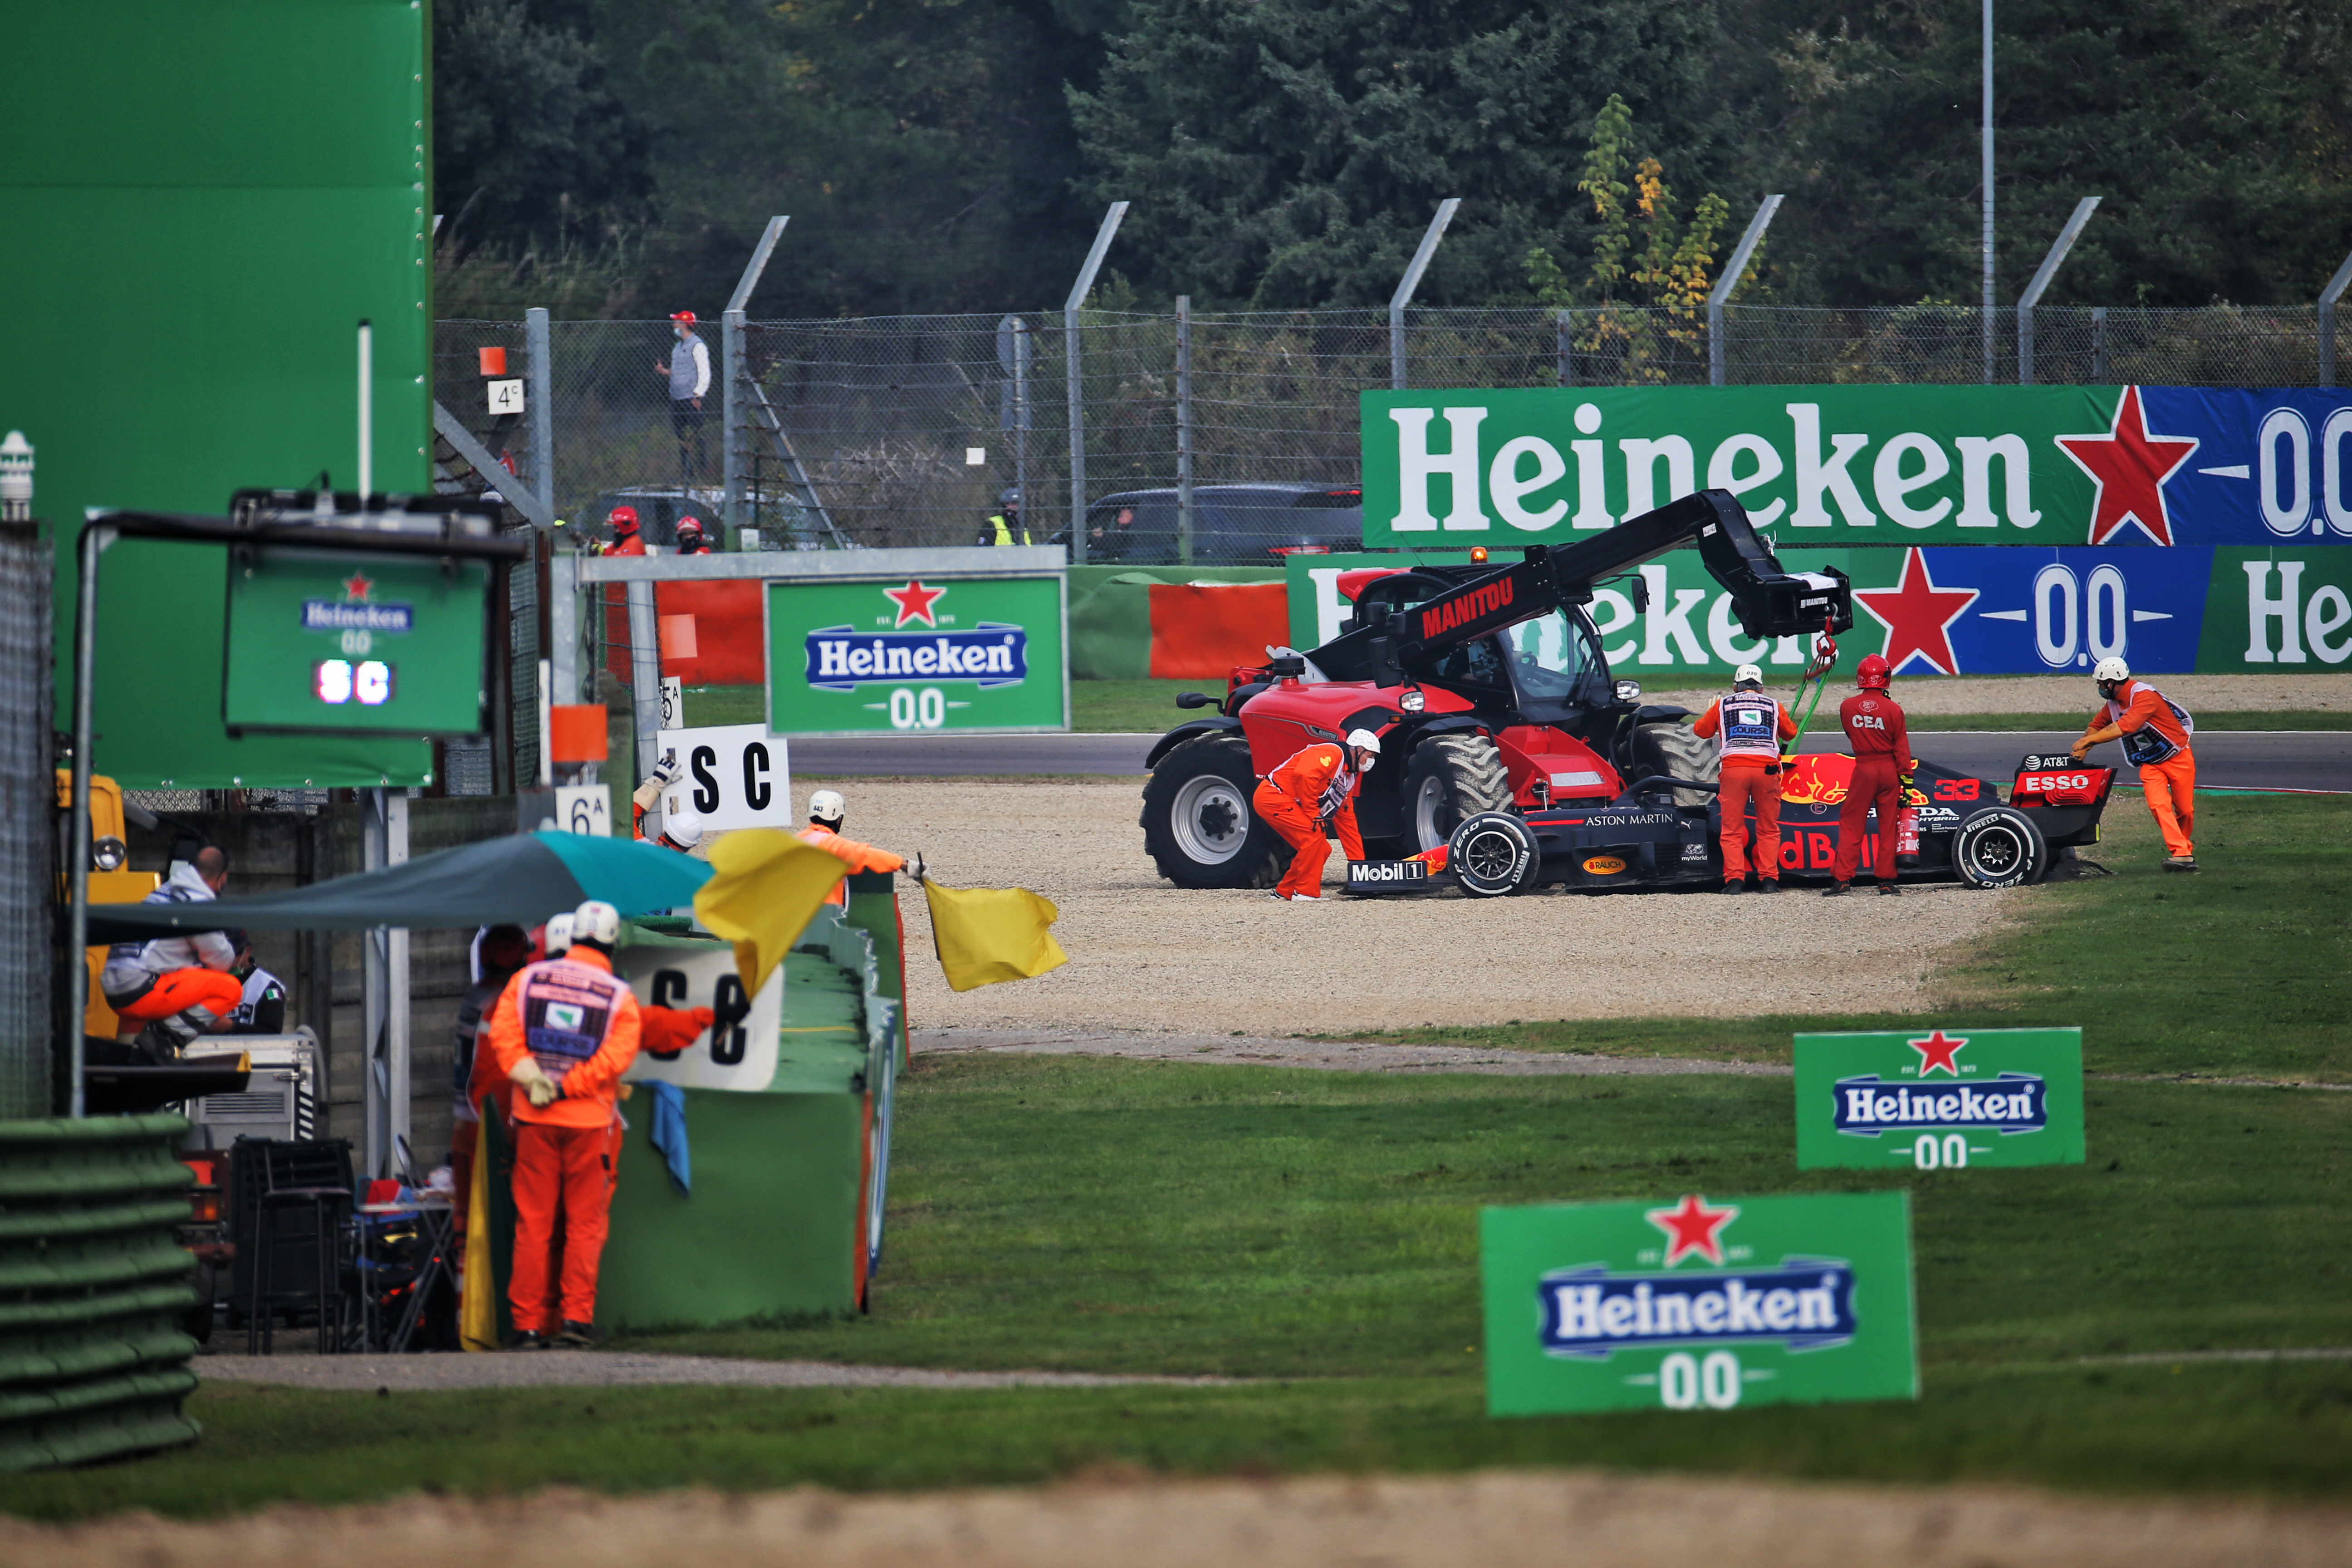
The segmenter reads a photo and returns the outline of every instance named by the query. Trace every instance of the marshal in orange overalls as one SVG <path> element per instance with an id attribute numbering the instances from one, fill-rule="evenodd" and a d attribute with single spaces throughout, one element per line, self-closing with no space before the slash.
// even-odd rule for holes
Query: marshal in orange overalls
<path id="1" fill-rule="evenodd" d="M 575 945 L 564 958 L 531 964 L 505 987 L 494 1014 L 488 1038 L 499 1069 L 509 1076 L 528 1054 L 561 1087 L 561 1096 L 544 1107 L 533 1107 L 525 1094 L 511 1094 L 509 1110 L 517 1125 L 513 1194 L 517 1211 L 509 1301 L 517 1331 L 546 1333 L 550 1261 L 560 1224 L 562 1230 L 561 1316 L 567 1322 L 593 1323 L 598 1270 L 616 1174 L 618 1082 L 637 1055 L 642 1033 L 638 1004 L 602 952 Z"/>
<path id="2" fill-rule="evenodd" d="M 896 872 L 907 864 L 902 858 L 863 842 L 849 839 L 826 827 L 814 823 L 796 831 L 796 837 L 845 860 L 851 872 Z M 826 903 L 845 908 L 847 893 L 846 879 L 835 885 L 826 898 Z"/>
<path id="3" fill-rule="evenodd" d="M 1346 749 L 1332 742 L 1305 746 L 1271 772 L 1255 792 L 1254 804 L 1257 812 L 1296 851 L 1275 891 L 1289 898 L 1320 899 L 1323 870 L 1329 856 L 1326 823 L 1338 834 L 1344 851 L 1351 861 L 1366 858 L 1353 805 L 1359 776 L 1348 768 Z"/>
<path id="4" fill-rule="evenodd" d="M 2164 838 L 2169 855 L 2179 861 L 2193 860 L 2195 759 L 2190 744 L 2193 721 L 2184 722 L 2183 712 L 2154 687 L 2135 679 L 2119 683 L 2115 698 L 2100 705 L 2073 752 L 2080 760 L 2093 744 L 2109 739 L 2122 740 L 2127 760 L 2137 763 L 2146 803 Z"/>
<path id="5" fill-rule="evenodd" d="M 1721 752 L 1718 794 L 1720 807 L 1719 841 L 1724 859 L 1723 874 L 1727 885 L 1742 882 L 1748 871 L 1748 814 L 1752 800 L 1754 812 L 1754 868 L 1760 883 L 1777 887 L 1780 868 L 1780 745 L 1797 737 L 1798 728 L 1793 718 L 1778 700 L 1759 691 L 1738 691 L 1717 700 L 1693 724 L 1695 736 L 1717 739 Z"/>

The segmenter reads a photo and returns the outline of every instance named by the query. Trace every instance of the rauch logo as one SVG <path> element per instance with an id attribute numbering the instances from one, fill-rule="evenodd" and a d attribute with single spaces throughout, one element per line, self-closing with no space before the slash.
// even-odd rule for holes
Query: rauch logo
<path id="1" fill-rule="evenodd" d="M 813 689 L 846 692 L 863 685 L 923 679 L 970 679 L 985 689 L 1018 684 L 1026 678 L 1026 632 L 1019 626 L 982 621 L 975 630 L 864 633 L 845 625 L 809 631 L 804 639 L 805 679 Z"/>

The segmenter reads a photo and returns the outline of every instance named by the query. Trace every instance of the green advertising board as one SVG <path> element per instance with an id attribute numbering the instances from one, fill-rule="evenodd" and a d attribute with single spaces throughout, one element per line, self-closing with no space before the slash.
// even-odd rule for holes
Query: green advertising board
<path id="1" fill-rule="evenodd" d="M 265 547 L 230 570 L 223 719 L 232 735 L 246 731 L 354 732 L 411 736 L 477 734 L 484 728 L 487 605 L 491 573 L 479 560 L 443 563 L 429 558 Z"/>
<path id="2" fill-rule="evenodd" d="M 1798 1166 L 1943 1170 L 2084 1163 L 2085 1156 L 2081 1032 L 2078 1028 L 1980 1029 L 1954 1035 L 1933 1027 L 1914 1031 L 1800 1034 L 1793 1038 Z"/>
<path id="3" fill-rule="evenodd" d="M 36 512 L 57 528 L 58 712 L 69 712 L 75 542 L 89 507 L 219 515 L 240 488 L 312 486 L 323 469 L 345 490 L 358 479 L 358 323 L 372 322 L 373 479 L 379 490 L 432 490 L 428 10 L 409 0 L 221 0 L 197 6 L 158 0 L 81 0 L 77 5 L 12 6 L 6 39 L 17 68 L 0 100 L 0 186 L 13 242 L 0 248 L 0 297 L 10 304 L 10 330 L 0 335 L 0 432 L 20 428 L 37 449 Z M 108 552 L 103 577 L 95 719 L 97 769 L 131 788 L 429 784 L 430 745 L 397 737 L 228 736 L 221 721 L 224 547 L 135 541 Z"/>
<path id="4" fill-rule="evenodd" d="M 1480 1221 L 1488 1414 L 1498 1416 L 1643 1408 L 1726 1409 L 1752 1405 L 1916 1397 L 1917 1387 L 1908 1193 L 1751 1197 L 1486 1208 Z"/>
<path id="5" fill-rule="evenodd" d="M 899 732 L 1063 731 L 1068 727 L 1066 596 L 1063 578 L 1057 574 L 848 581 L 833 578 L 771 580 L 765 584 L 769 730 L 773 734 L 803 736 Z"/>

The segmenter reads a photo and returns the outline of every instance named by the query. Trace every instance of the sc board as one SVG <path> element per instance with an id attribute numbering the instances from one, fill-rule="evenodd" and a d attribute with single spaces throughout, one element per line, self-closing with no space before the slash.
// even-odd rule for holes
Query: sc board
<path id="1" fill-rule="evenodd" d="M 662 809 L 666 816 L 688 811 L 698 815 L 706 830 L 726 830 L 753 826 L 792 827 L 794 824 L 786 740 L 770 734 L 763 724 L 658 731 L 656 756 L 675 755 L 682 775 L 662 794 Z"/>

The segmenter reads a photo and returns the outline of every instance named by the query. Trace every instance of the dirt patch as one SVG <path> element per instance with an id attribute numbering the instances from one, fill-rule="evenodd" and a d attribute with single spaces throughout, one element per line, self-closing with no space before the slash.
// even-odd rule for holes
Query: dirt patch
<path id="1" fill-rule="evenodd" d="M 2158 1500 L 2083 1501 L 2008 1490 L 1795 1486 L 1735 1479 L 1641 1479 L 1568 1473 L 1492 1473 L 1439 1479 L 1357 1479 L 1160 1483 L 1103 1479 L 1039 1489 L 850 1497 L 811 1489 L 743 1497 L 694 1491 L 622 1500 L 561 1492 L 483 1503 L 416 1497 L 351 1510 L 280 1507 L 247 1518 L 190 1524 L 140 1516 L 64 1529 L 0 1520 L 0 1559 L 18 1568 L 299 1568 L 340 1562 L 472 1562 L 518 1568 L 729 1568 L 750 1563 L 815 1568 L 1222 1568 L 1234 1563 L 1346 1568 L 1517 1568 L 1517 1564 L 1610 1563 L 1612 1568 L 2187 1568 L 2250 1563 L 2290 1568 L 2352 1561 L 2352 1511 Z"/>
<path id="2" fill-rule="evenodd" d="M 943 1028 L 913 1030 L 910 1047 L 918 1057 L 962 1054 L 1109 1056 L 1130 1059 L 1273 1067 L 1315 1070 L 1412 1074 L 1461 1073 L 1502 1076 L 1662 1076 L 1724 1073 L 1788 1077 L 1792 1069 L 1776 1065 L 1686 1058 L 1612 1057 L 1575 1053 L 1281 1037 L 1104 1030 Z"/>
<path id="3" fill-rule="evenodd" d="M 935 878 L 949 887 L 1026 886 L 1056 902 L 1068 964 L 1039 979 L 951 994 L 932 958 L 927 906 L 918 892 L 906 894 L 909 1018 L 916 1027 L 1125 1029 L 1271 1036 L 1624 1016 L 1735 1016 L 1847 1010 L 1865 996 L 1872 1010 L 1927 1011 L 1938 956 L 1979 938 L 2042 895 L 2038 889 L 1990 894 L 1950 884 L 1909 886 L 1899 900 L 1864 893 L 1829 901 L 1802 888 L 1775 897 L 1656 892 L 1472 900 L 1452 893 L 1298 905 L 1244 891 L 1185 891 L 1160 880 L 1141 847 L 1139 780 L 824 780 L 794 779 L 795 790 L 837 786 L 847 797 L 850 832 L 900 853 L 925 852 Z M 1327 871 L 1327 892 L 1343 874 L 1336 853 Z"/>
<path id="4" fill-rule="evenodd" d="M 2068 676 L 1993 678 L 1924 677 L 1896 679 L 1894 692 L 1907 712 L 1925 717 L 1979 714 L 2081 712 L 2086 723 L 2098 700 L 2094 683 L 2087 673 Z M 2352 711 L 2352 673 L 2281 673 L 2277 675 L 2168 675 L 2150 678 L 2168 695 L 2195 713 L 2304 710 Z M 1699 710 L 1723 693 L 1720 688 L 1645 691 L 1644 701 L 1676 704 Z M 1850 659 L 1822 701 L 1832 704 L 1853 690 Z M 1773 691 L 1785 697 L 1798 672 L 1768 671 Z"/>

